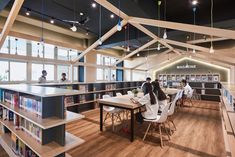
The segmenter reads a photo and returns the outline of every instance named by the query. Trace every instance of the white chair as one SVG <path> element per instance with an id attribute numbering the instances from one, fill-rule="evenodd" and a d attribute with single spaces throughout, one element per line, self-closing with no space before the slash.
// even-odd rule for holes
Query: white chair
<path id="1" fill-rule="evenodd" d="M 163 109 L 162 113 L 160 114 L 162 115 L 157 115 L 157 118 L 155 119 L 144 119 L 144 121 L 149 122 L 150 122 L 150 123 L 147 128 L 147 129 L 143 138 L 143 142 L 144 141 L 149 130 L 152 124 L 159 124 L 158 127 L 160 135 L 161 146 L 162 148 L 164 144 L 162 138 L 162 128 L 163 126 L 167 134 L 169 141 L 170 139 L 170 135 L 169 135 L 165 126 L 165 124 L 167 120 L 168 111 L 170 104 L 167 104 Z"/>
<path id="2" fill-rule="evenodd" d="M 117 98 L 118 97 L 121 97 L 122 95 L 122 94 L 118 92 L 119 93 L 116 93 Z"/>
<path id="3" fill-rule="evenodd" d="M 138 92 L 137 95 L 138 98 L 140 98 L 144 96 L 144 93 L 142 92 Z"/>
<path id="4" fill-rule="evenodd" d="M 173 125 L 174 129 L 175 132 L 176 130 L 176 125 L 174 123 L 173 119 L 173 115 L 175 110 L 176 102 L 178 99 L 177 95 L 171 104 L 167 114 L 168 115 L 167 120 L 169 127 L 170 131 L 173 132 L 170 126 L 170 121 Z"/>
<path id="5" fill-rule="evenodd" d="M 195 91 L 196 90 L 192 89 L 187 96 L 184 101 L 184 103 L 187 102 L 190 104 L 191 104 L 192 107 L 193 105 L 192 99 L 193 95 L 193 94 Z"/>
<path id="6" fill-rule="evenodd" d="M 116 118 L 120 120 L 120 122 L 122 121 L 120 115 L 121 109 L 115 108 L 116 107 L 105 106 L 104 104 L 103 109 L 103 110 L 107 112 L 104 119 L 103 123 L 105 123 L 106 119 L 107 121 L 108 116 L 110 116 L 112 121 L 112 129 L 114 132 L 114 117 L 118 117 Z M 112 97 L 109 95 L 103 95 L 102 98 L 105 99 Z"/>
<path id="7" fill-rule="evenodd" d="M 133 95 L 132 91 L 127 91 L 128 96 L 129 95 Z"/>

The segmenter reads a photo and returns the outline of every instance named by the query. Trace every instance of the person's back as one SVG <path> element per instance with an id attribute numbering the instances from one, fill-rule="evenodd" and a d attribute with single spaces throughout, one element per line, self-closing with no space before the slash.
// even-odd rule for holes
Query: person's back
<path id="1" fill-rule="evenodd" d="M 150 84 L 151 80 L 150 76 L 149 78 L 148 76 L 146 79 L 146 82 L 143 83 L 141 87 L 142 91 L 143 91 L 144 95 L 148 94 L 149 92 L 147 88 L 147 85 Z"/>
<path id="2" fill-rule="evenodd" d="M 47 74 L 46 70 L 44 70 L 42 72 L 42 76 L 40 78 L 39 76 L 38 83 L 46 83 L 47 82 L 46 78 Z"/>

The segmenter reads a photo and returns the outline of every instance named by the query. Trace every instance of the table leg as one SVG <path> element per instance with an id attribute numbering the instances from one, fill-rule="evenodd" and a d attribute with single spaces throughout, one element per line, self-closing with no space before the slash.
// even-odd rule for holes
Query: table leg
<path id="1" fill-rule="evenodd" d="M 100 108 L 100 131 L 103 131 L 103 104 L 99 104 Z"/>
<path id="2" fill-rule="evenodd" d="M 112 113 L 112 131 L 114 131 L 114 113 Z"/>
<path id="3" fill-rule="evenodd" d="M 131 110 L 131 139 L 130 139 L 132 143 L 134 140 L 134 110 Z"/>

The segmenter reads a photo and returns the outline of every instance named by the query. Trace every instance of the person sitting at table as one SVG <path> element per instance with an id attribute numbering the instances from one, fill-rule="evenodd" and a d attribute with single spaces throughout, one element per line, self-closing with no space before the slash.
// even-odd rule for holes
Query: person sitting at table
<path id="1" fill-rule="evenodd" d="M 148 94 L 149 91 L 148 90 L 146 86 L 148 85 L 145 85 L 149 83 L 150 85 L 151 79 L 152 78 L 148 77 L 146 79 L 146 82 L 143 83 L 141 87 L 142 91 L 143 91 L 144 95 Z"/>
<path id="2" fill-rule="evenodd" d="M 156 79 L 156 80 L 152 82 L 153 90 L 154 94 L 157 96 L 159 107 L 159 112 L 161 113 L 162 110 L 167 103 L 167 97 L 166 95 L 162 90 L 158 81 L 158 79 Z"/>
<path id="3" fill-rule="evenodd" d="M 67 78 L 66 77 L 66 73 L 63 73 L 61 74 L 62 78 L 61 76 L 60 82 L 68 82 Z"/>
<path id="4" fill-rule="evenodd" d="M 141 104 L 146 106 L 146 111 L 145 111 L 141 113 L 142 117 L 142 118 L 149 119 L 156 119 L 157 117 L 158 109 L 159 107 L 156 95 L 153 93 L 152 86 L 150 83 L 146 83 L 146 88 L 149 92 L 149 93 L 145 95 L 137 101 Z"/>
<path id="5" fill-rule="evenodd" d="M 192 95 L 193 90 L 192 89 L 189 84 L 188 84 L 186 80 L 183 79 L 181 82 L 181 87 L 183 90 L 182 100 L 181 104 L 184 105 L 184 100 L 191 97 Z"/>

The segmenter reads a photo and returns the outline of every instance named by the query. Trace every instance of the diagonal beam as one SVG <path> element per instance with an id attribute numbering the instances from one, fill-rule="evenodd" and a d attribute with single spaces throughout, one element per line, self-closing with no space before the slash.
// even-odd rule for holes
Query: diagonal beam
<path id="1" fill-rule="evenodd" d="M 115 63 L 113 64 L 116 65 L 120 63 L 124 60 L 136 54 L 140 51 L 148 47 L 157 42 L 157 41 L 158 40 L 154 39 L 149 42 L 138 48 L 129 54 L 120 59 Z"/>
<path id="2" fill-rule="evenodd" d="M 220 41 L 229 40 L 226 38 L 218 37 L 216 38 L 210 39 L 212 38 L 204 39 L 200 39 L 187 41 L 187 43 L 192 44 L 196 44 L 207 43 L 213 41 L 211 42 Z"/>
<path id="3" fill-rule="evenodd" d="M 164 39 L 167 43 L 178 46 L 187 48 L 194 49 L 200 51 L 209 53 L 209 50 L 211 49 L 203 47 L 195 45 L 185 43 L 172 40 L 166 39 Z"/>
<path id="4" fill-rule="evenodd" d="M 145 60 L 139 64 L 131 68 L 133 70 L 147 63 L 148 62 L 154 61 L 157 56 L 159 58 L 166 54 L 172 51 L 173 50 L 169 49 L 165 51 L 160 54 L 153 55 L 149 56 L 151 58 L 149 60 Z"/>
<path id="5" fill-rule="evenodd" d="M 10 31 L 10 29 L 11 29 L 16 18 L 22 5 L 24 1 L 25 0 L 15 0 L 15 1 L 13 5 L 6 21 L 0 36 L 0 48 L 1 48 L 7 36 Z"/>
<path id="6" fill-rule="evenodd" d="M 103 6 L 103 7 L 117 15 L 126 20 L 129 20 L 130 17 L 128 15 L 121 11 L 113 5 L 106 0 L 94 0 L 99 4 Z M 176 53 L 180 55 L 180 52 L 177 51 L 171 46 L 164 41 L 161 41 L 159 37 L 154 34 L 144 27 L 139 24 L 133 24 L 131 23 L 133 26 L 140 30 L 154 39 L 160 40 L 159 41 L 160 43 L 166 47 L 172 50 Z"/>
<path id="7" fill-rule="evenodd" d="M 95 48 L 99 45 L 99 40 L 98 40 L 95 42 L 84 51 L 77 57 L 73 60 L 73 63 L 77 62 L 77 61 L 87 54 L 89 52 Z M 102 42 L 104 42 L 106 40 L 115 33 L 117 32 L 117 26 L 115 25 L 114 27 L 101 37 Z M 122 20 L 121 22 L 122 26 L 126 25 L 127 23 L 127 21 L 126 20 Z"/>
<path id="8" fill-rule="evenodd" d="M 230 30 L 217 28 L 213 28 L 204 26 L 200 26 L 188 24 L 179 23 L 175 22 L 171 22 L 159 20 L 150 19 L 134 17 L 129 17 L 129 18 L 128 22 L 152 26 L 166 28 L 170 29 L 183 31 L 202 34 L 213 36 L 222 37 L 230 39 L 235 39 L 235 32 L 234 30 Z"/>

